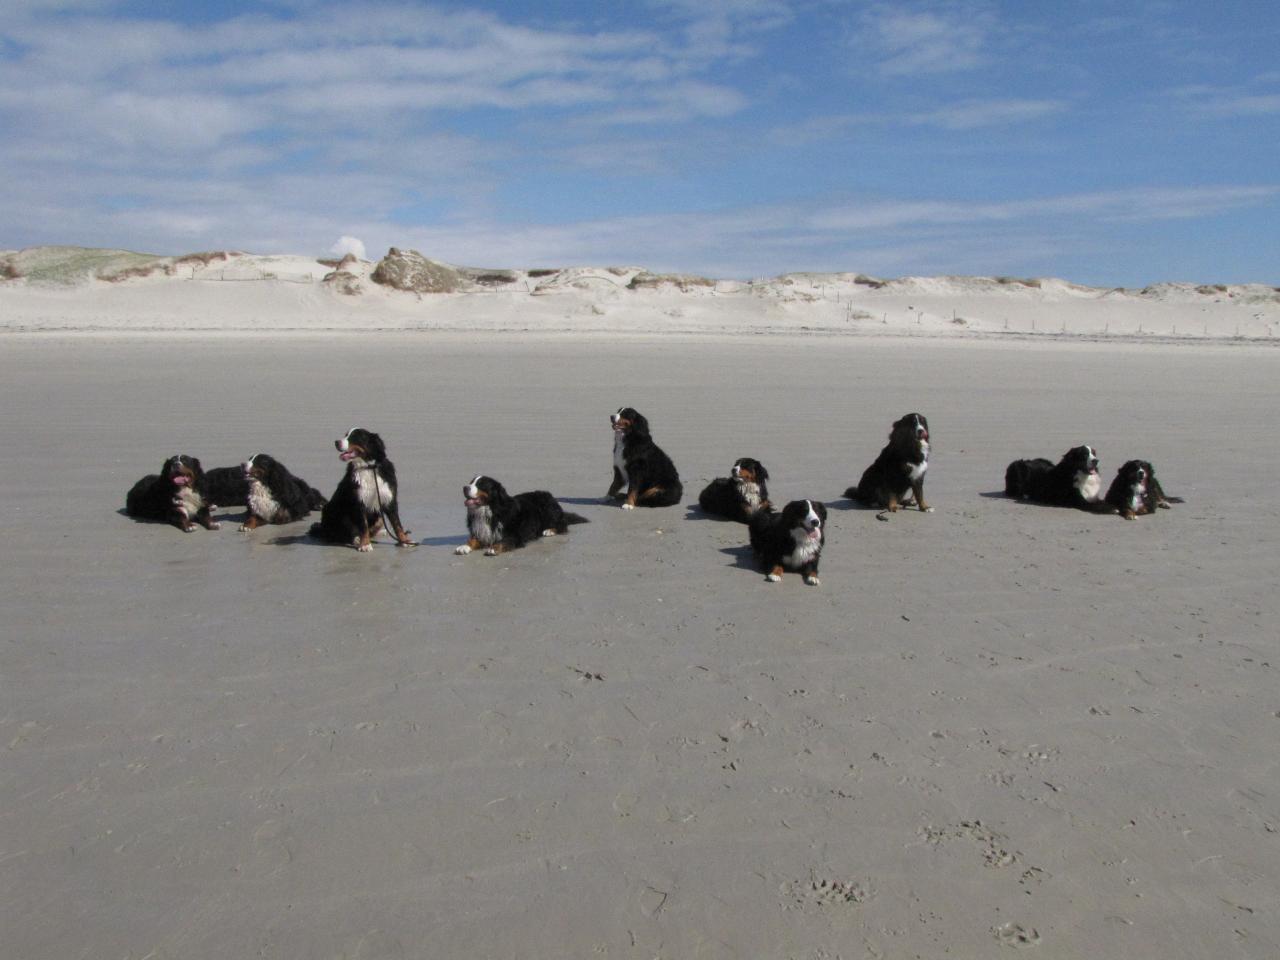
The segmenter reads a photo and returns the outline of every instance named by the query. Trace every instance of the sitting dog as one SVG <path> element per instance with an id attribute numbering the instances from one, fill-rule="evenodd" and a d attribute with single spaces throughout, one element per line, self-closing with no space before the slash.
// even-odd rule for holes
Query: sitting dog
<path id="1" fill-rule="evenodd" d="M 217 530 L 221 526 L 212 520 L 211 505 L 207 493 L 204 474 L 199 459 L 185 455 L 176 455 L 164 461 L 160 475 L 147 475 L 135 483 L 126 496 L 126 514 L 136 518 L 168 521 L 185 532 L 195 531 L 193 519 L 208 530 Z"/>
<path id="2" fill-rule="evenodd" d="M 731 476 L 713 479 L 699 494 L 699 504 L 703 511 L 730 519 L 745 523 L 759 510 L 769 505 L 767 486 L 768 472 L 759 461 L 749 458 L 739 458 L 731 469 Z"/>
<path id="3" fill-rule="evenodd" d="M 534 539 L 568 533 L 569 525 L 589 522 L 586 518 L 565 511 L 550 493 L 542 490 L 510 495 L 500 482 L 481 474 L 463 487 L 467 516 L 468 542 L 456 548 L 455 554 L 465 555 L 483 547 L 486 556 L 494 556 L 523 546 Z"/>
<path id="4" fill-rule="evenodd" d="M 615 435 L 613 479 L 605 499 L 619 499 L 624 486 L 626 490 L 622 509 L 633 509 L 638 506 L 659 507 L 675 505 L 680 501 L 683 491 L 677 470 L 669 457 L 652 440 L 647 419 L 633 408 L 625 407 L 611 415 L 611 425 Z"/>
<path id="5" fill-rule="evenodd" d="M 781 581 L 784 569 L 801 573 L 807 585 L 819 585 L 818 566 L 825 540 L 826 508 L 822 502 L 811 500 L 790 501 L 779 514 L 769 507 L 756 512 L 749 522 L 750 545 L 767 579 L 772 582 Z"/>
<path id="6" fill-rule="evenodd" d="M 902 417 L 892 425 L 888 443 L 873 463 L 864 471 L 857 486 L 848 488 L 845 492 L 846 497 L 891 513 L 910 502 L 913 496 L 918 509 L 923 512 L 933 512 L 923 497 L 923 481 L 928 468 L 930 449 L 928 421 L 922 414 L 911 413 Z"/>
<path id="7" fill-rule="evenodd" d="M 1134 520 L 1138 516 L 1154 513 L 1156 509 L 1168 509 L 1171 503 L 1183 503 L 1183 499 L 1179 497 L 1169 497 L 1165 495 L 1150 462 L 1142 460 L 1129 460 L 1121 466 L 1105 497 L 1105 501 L 1117 510 L 1126 520 Z"/>
<path id="8" fill-rule="evenodd" d="M 251 531 L 260 525 L 290 523 L 303 518 L 315 509 L 321 509 L 327 501 L 321 493 L 293 474 L 281 463 L 268 454 L 255 454 L 242 464 L 242 476 L 247 488 L 247 517 L 239 529 L 243 532 Z"/>
<path id="9" fill-rule="evenodd" d="M 362 428 L 354 428 L 334 443 L 341 460 L 347 463 L 347 470 L 332 496 L 322 509 L 320 521 L 311 527 L 311 534 L 328 542 L 350 544 L 362 553 L 372 550 L 371 540 L 383 526 L 395 538 L 398 546 L 412 546 L 408 531 L 403 529 L 398 513 L 398 488 L 394 465 L 387 459 L 384 443 L 378 435 Z"/>
<path id="10" fill-rule="evenodd" d="M 1005 495 L 1018 499 L 1026 499 L 1045 504 L 1072 507 L 1098 513 L 1114 513 L 1115 509 L 1101 497 L 1101 479 L 1098 473 L 1099 460 L 1093 448 L 1085 445 L 1070 449 L 1056 466 L 1044 458 L 1014 461 L 1006 468 Z"/>

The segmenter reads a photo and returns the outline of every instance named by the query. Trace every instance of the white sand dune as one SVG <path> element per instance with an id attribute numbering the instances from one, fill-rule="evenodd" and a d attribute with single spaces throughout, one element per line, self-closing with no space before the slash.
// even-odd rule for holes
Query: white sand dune
<path id="1" fill-rule="evenodd" d="M 795 274 L 751 282 L 649 274 L 639 268 L 570 268 L 550 270 L 463 270 L 458 292 L 417 292 L 390 288 L 373 280 L 376 263 L 349 260 L 342 268 L 305 257 L 221 253 L 159 258 L 125 252 L 52 247 L 0 255 L 0 304 L 0 330 L 237 331 L 482 330 L 595 333 L 797 333 L 953 337 L 1116 338 L 1165 341 L 1242 340 L 1258 343 L 1280 338 L 1280 292 L 1271 286 L 1167 283 L 1136 290 L 1091 288 L 1054 279 L 957 277 L 878 279 L 856 274 Z"/>

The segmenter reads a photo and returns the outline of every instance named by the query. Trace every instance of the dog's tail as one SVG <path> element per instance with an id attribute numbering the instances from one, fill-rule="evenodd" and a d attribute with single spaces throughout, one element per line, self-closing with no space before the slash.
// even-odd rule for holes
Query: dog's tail
<path id="1" fill-rule="evenodd" d="M 860 499 L 857 486 L 851 486 L 845 490 L 844 495 L 848 499 L 860 502 Z"/>
<path id="2" fill-rule="evenodd" d="M 317 489 L 304 484 L 306 488 L 306 498 L 311 510 L 322 509 L 327 503 L 327 498 Z"/>
<path id="3" fill-rule="evenodd" d="M 314 522 L 309 529 L 309 536 L 319 539 L 324 539 L 324 538 L 321 522 Z"/>
<path id="4" fill-rule="evenodd" d="M 565 526 L 590 522 L 587 518 L 570 512 L 564 512 L 562 516 L 562 521 Z"/>
<path id="5" fill-rule="evenodd" d="M 1182 504 L 1186 502 L 1184 498 L 1176 496 L 1167 496 L 1162 497 L 1165 502 L 1172 503 Z"/>

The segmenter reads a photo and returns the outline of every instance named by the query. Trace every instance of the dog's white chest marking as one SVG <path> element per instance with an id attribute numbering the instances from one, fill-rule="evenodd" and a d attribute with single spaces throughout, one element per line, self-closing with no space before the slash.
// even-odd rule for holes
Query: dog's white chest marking
<path id="1" fill-rule="evenodd" d="M 745 503 L 748 512 L 753 513 L 759 509 L 761 500 L 759 483 L 736 480 L 738 490 Z"/>
<path id="2" fill-rule="evenodd" d="M 1083 499 L 1087 502 L 1097 502 L 1101 495 L 1101 476 L 1096 473 L 1087 473 L 1079 470 L 1076 475 L 1075 485 Z"/>
<path id="3" fill-rule="evenodd" d="M 928 461 L 930 449 L 928 441 L 921 440 L 919 443 L 922 459 L 920 463 L 908 463 L 905 468 L 909 480 L 914 483 L 920 481 L 924 476 L 928 468 Z"/>
<path id="4" fill-rule="evenodd" d="M 380 514 L 384 508 L 393 502 L 392 492 L 389 486 L 373 467 L 357 468 L 355 478 L 358 496 L 361 503 L 369 514 Z"/>
<path id="5" fill-rule="evenodd" d="M 625 464 L 624 455 L 625 435 L 616 432 L 613 449 L 614 467 L 618 470 L 624 484 L 629 484 L 629 480 Z"/>
<path id="6" fill-rule="evenodd" d="M 1141 482 L 1131 487 L 1131 493 L 1129 507 L 1132 512 L 1137 512 L 1145 507 L 1146 486 L 1145 482 Z"/>
<path id="7" fill-rule="evenodd" d="M 248 506 L 251 514 L 262 518 L 268 521 L 273 521 L 280 507 L 278 503 L 271 495 L 267 488 L 257 478 L 249 480 Z"/>
<path id="8" fill-rule="evenodd" d="M 468 525 L 469 531 L 474 539 L 483 545 L 490 546 L 502 539 L 502 523 L 493 524 L 492 509 L 488 506 L 480 506 L 470 511 L 468 517 Z"/>
<path id="9" fill-rule="evenodd" d="M 803 529 L 792 530 L 792 535 L 795 541 L 795 548 L 791 554 L 784 559 L 784 566 L 788 569 L 797 570 L 813 560 L 820 553 L 822 539 L 811 539 Z"/>
<path id="10" fill-rule="evenodd" d="M 189 516 L 197 513 L 204 507 L 204 500 L 198 492 L 189 486 L 178 487 L 173 499 L 174 505 Z"/>

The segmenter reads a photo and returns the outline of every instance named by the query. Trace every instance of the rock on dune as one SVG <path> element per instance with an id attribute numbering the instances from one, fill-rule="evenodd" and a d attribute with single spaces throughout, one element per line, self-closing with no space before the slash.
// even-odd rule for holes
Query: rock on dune
<path id="1" fill-rule="evenodd" d="M 449 265 L 428 259 L 416 251 L 410 250 L 405 251 L 392 247 L 369 276 L 373 282 L 399 290 L 420 293 L 452 293 L 462 291 L 468 284 L 461 271 Z"/>

